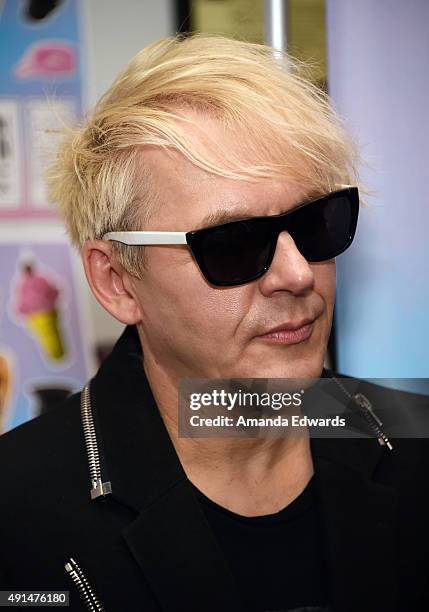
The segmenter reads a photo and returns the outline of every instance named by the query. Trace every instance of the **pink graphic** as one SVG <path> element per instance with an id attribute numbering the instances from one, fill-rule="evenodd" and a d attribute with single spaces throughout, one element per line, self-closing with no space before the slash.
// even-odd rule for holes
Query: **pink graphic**
<path id="1" fill-rule="evenodd" d="M 76 53 L 72 45 L 65 43 L 43 41 L 32 45 L 26 52 L 24 56 L 15 68 L 15 75 L 20 78 L 28 78 L 34 76 L 40 76 L 49 77 L 70 75 L 76 68 L 77 62 Z"/>
<path id="2" fill-rule="evenodd" d="M 16 312 L 24 317 L 29 331 L 49 359 L 56 361 L 64 359 L 65 353 L 63 338 L 60 326 L 60 318 L 58 313 L 57 304 L 60 292 L 49 278 L 35 271 L 34 263 L 24 263 L 17 288 Z"/>
<path id="3" fill-rule="evenodd" d="M 58 289 L 43 276 L 34 272 L 32 264 L 26 264 L 23 271 L 23 275 L 19 291 L 20 300 L 17 304 L 17 309 L 19 313 L 25 315 L 41 311 L 50 311 L 54 309 L 56 304 L 59 293 Z"/>

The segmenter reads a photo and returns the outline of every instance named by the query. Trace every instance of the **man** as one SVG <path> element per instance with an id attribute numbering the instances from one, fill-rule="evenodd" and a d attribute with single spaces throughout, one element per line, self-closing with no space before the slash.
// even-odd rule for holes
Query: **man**
<path id="1" fill-rule="evenodd" d="M 351 611 L 424 610 L 428 604 L 425 515 L 427 454 L 423 442 L 395 440 L 394 451 L 380 438 L 321 440 L 299 437 L 192 438 L 178 436 L 178 387 L 183 378 L 230 378 L 308 379 L 333 376 L 322 368 L 331 327 L 335 293 L 335 257 L 350 245 L 357 222 L 356 152 L 324 96 L 299 76 L 290 59 L 280 66 L 269 48 L 220 38 L 198 36 L 183 40 L 162 40 L 139 53 L 102 99 L 87 123 L 67 137 L 50 172 L 51 194 L 82 257 L 89 285 L 102 306 L 128 327 L 92 382 L 53 412 L 5 435 L 1 441 L 2 538 L 1 561 L 4 589 L 69 590 L 72 610 L 147 611 Z M 362 389 L 373 404 L 395 401 L 396 394 L 362 382 Z M 419 396 L 401 394 L 409 403 L 423 401 Z"/>

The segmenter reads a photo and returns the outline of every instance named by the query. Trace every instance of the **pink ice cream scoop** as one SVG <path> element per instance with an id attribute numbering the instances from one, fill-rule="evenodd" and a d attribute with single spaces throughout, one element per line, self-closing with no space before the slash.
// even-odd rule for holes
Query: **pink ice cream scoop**
<path id="1" fill-rule="evenodd" d="M 26 273 L 23 277 L 18 290 L 18 300 L 16 308 L 19 313 L 23 315 L 28 315 L 37 312 L 49 312 L 54 310 L 58 297 L 59 293 L 58 289 L 43 276 L 35 273 L 31 274 Z"/>
<path id="2" fill-rule="evenodd" d="M 43 76 L 47 77 L 54 76 L 63 76 L 72 73 L 76 67 L 76 54 L 74 49 L 70 44 L 45 41 L 41 43 L 37 43 L 29 48 L 22 59 L 15 68 L 15 75 L 20 78 L 25 78 L 33 76 Z"/>

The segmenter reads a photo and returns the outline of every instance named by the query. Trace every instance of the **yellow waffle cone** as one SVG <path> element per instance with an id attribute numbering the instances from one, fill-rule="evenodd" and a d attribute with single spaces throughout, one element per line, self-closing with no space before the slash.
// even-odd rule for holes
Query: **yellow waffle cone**
<path id="1" fill-rule="evenodd" d="M 62 334 L 59 328 L 58 314 L 56 310 L 46 312 L 39 312 L 31 314 L 27 318 L 27 323 L 30 330 L 33 335 L 37 340 L 49 358 L 53 360 L 60 360 L 64 358 L 65 352 Z"/>

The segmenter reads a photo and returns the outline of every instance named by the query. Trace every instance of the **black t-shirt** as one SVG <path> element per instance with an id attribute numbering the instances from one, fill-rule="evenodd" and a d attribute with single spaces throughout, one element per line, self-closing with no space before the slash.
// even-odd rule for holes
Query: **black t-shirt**
<path id="1" fill-rule="evenodd" d="M 237 585 L 250 612 L 329 612 L 327 589 L 322 558 L 319 521 L 313 477 L 303 492 L 291 503 L 278 513 L 255 517 L 243 517 L 224 508 L 215 503 L 194 487 L 205 514 L 236 580 Z"/>

